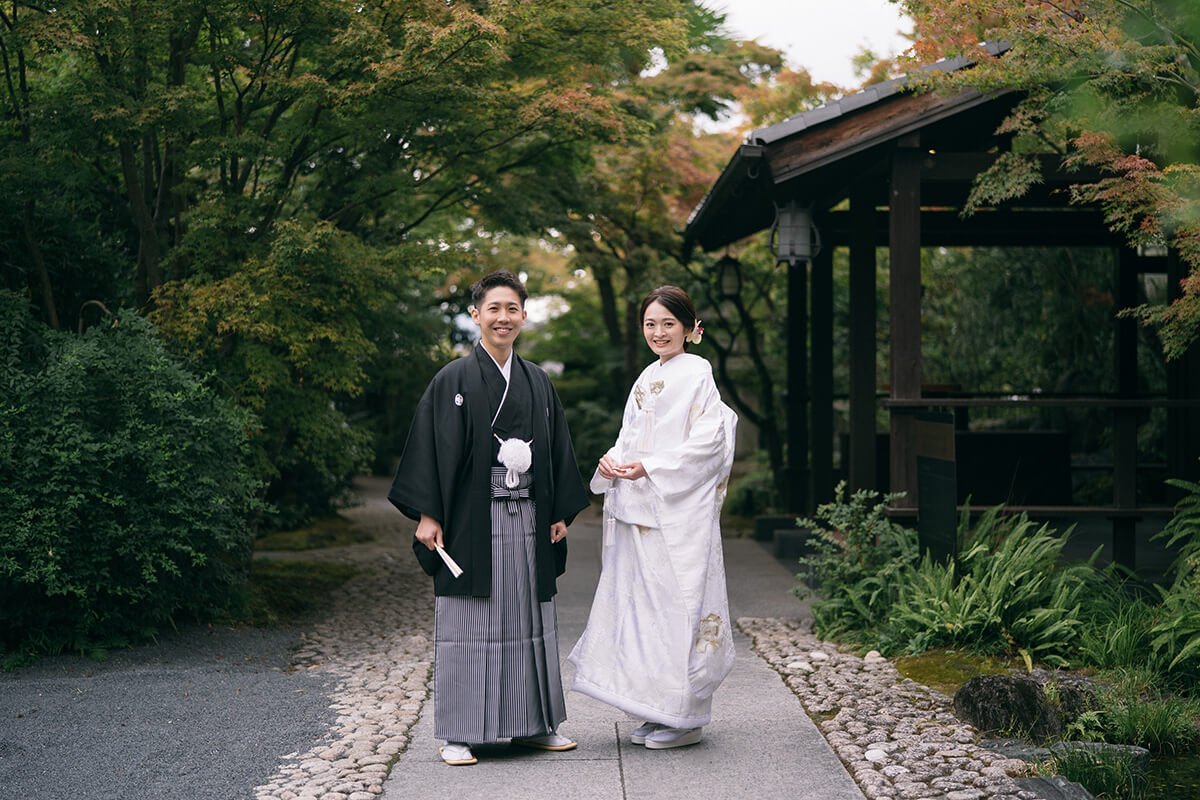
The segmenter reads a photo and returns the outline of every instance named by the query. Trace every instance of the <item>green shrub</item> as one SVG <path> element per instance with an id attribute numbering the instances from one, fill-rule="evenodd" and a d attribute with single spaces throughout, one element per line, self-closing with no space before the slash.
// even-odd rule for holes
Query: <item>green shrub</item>
<path id="1" fill-rule="evenodd" d="M 1082 664 L 1102 669 L 1112 669 L 1140 666 L 1153 666 L 1159 663 L 1151 645 L 1151 632 L 1160 612 L 1156 606 L 1152 605 L 1135 592 L 1135 588 L 1124 581 L 1118 580 L 1110 568 L 1104 580 L 1097 582 L 1092 590 L 1084 597 L 1082 625 L 1077 646 L 1078 656 Z"/>
<path id="2" fill-rule="evenodd" d="M 377 355 L 380 345 L 369 337 L 372 332 L 383 334 L 383 319 L 391 311 L 390 349 L 405 350 L 408 315 L 398 312 L 400 276 L 420 263 L 421 248 L 371 248 L 328 223 L 309 225 L 291 219 L 272 226 L 269 249 L 244 260 L 235 272 L 219 278 L 198 273 L 183 281 L 168 282 L 156 291 L 152 319 L 175 352 L 184 354 L 199 372 L 214 372 L 227 396 L 262 423 L 251 435 L 251 466 L 254 477 L 267 485 L 265 498 L 272 505 L 259 527 L 284 530 L 302 526 L 316 516 L 331 513 L 348 502 L 354 476 L 366 469 L 373 459 L 370 430 L 351 424 L 343 404 L 361 395 L 367 383 L 366 365 Z M 421 325 L 426 315 L 413 313 Z"/>
<path id="3" fill-rule="evenodd" d="M 1131 667 L 1102 672 L 1098 695 L 1099 707 L 1084 714 L 1070 731 L 1072 738 L 1101 740 L 1113 743 L 1144 747 L 1155 753 L 1173 754 L 1195 750 L 1200 741 L 1200 699 L 1164 692 L 1161 675 L 1149 667 Z"/>
<path id="4" fill-rule="evenodd" d="M 955 562 L 943 564 L 919 557 L 916 532 L 889 521 L 885 509 L 897 496 L 860 491 L 846 501 L 840 485 L 835 502 L 819 508 L 816 520 L 799 521 L 813 529 L 813 555 L 799 561 L 812 569 L 822 597 L 811 605 L 818 635 L 876 647 L 886 654 L 919 653 L 933 646 L 965 647 L 980 653 L 1021 653 L 1028 660 L 1065 665 L 1082 623 L 1081 602 L 1089 587 L 1097 584 L 1097 573 L 1090 563 L 1065 566 L 1057 564 L 1066 539 L 1045 526 L 1037 527 L 1024 516 L 1002 517 L 1002 507 L 993 508 L 972 526 L 964 513 L 957 531 L 963 552 Z M 808 593 L 803 585 L 795 591 Z"/>
<path id="5" fill-rule="evenodd" d="M 1001 517 L 997 508 L 984 515 L 973 531 L 967 531 L 965 520 L 959 531 L 968 546 L 955 564 L 932 563 L 927 555 L 906 580 L 890 616 L 893 640 L 915 654 L 935 645 L 966 646 L 983 653 L 1018 651 L 1031 660 L 1064 666 L 1081 623 L 1081 599 L 1088 586 L 1095 583 L 1096 572 L 1090 564 L 1058 565 L 1065 539 L 1044 525 L 1038 528 L 1024 516 Z"/>
<path id="6" fill-rule="evenodd" d="M 1156 539 L 1167 539 L 1167 546 L 1181 545 L 1180 554 L 1172 569 L 1174 582 L 1162 592 L 1161 613 L 1151 632 L 1153 636 L 1152 645 L 1156 653 L 1166 660 L 1171 673 L 1193 683 L 1200 679 L 1200 484 L 1179 480 L 1169 480 L 1170 484 L 1185 491 L 1187 495 L 1176 505 L 1175 514 Z"/>
<path id="7" fill-rule="evenodd" d="M 834 502 L 820 505 L 814 519 L 797 519 L 798 525 L 809 529 L 813 535 L 808 542 L 814 553 L 799 559 L 800 566 L 808 568 L 822 598 L 811 605 L 817 632 L 824 637 L 867 643 L 887 620 L 887 616 L 903 585 L 903 577 L 917 558 L 916 532 L 890 521 L 885 510 L 902 494 L 881 494 L 871 490 L 859 490 L 845 500 L 845 482 L 836 486 Z M 813 591 L 802 583 L 794 591 L 803 597 Z M 802 574 L 797 576 L 803 581 L 811 576 Z"/>
<path id="8" fill-rule="evenodd" d="M 0 386 L 0 647 L 10 654 L 55 652 L 65 648 L 82 650 L 145 639 L 180 614 L 201 614 L 221 605 L 245 576 L 252 538 L 247 521 L 257 487 L 245 466 L 249 417 L 218 398 L 168 353 L 150 324 L 132 311 L 123 311 L 81 335 L 49 331 L 33 321 L 26 301 L 12 294 L 0 294 L 0 364 L 4 365 Z"/>

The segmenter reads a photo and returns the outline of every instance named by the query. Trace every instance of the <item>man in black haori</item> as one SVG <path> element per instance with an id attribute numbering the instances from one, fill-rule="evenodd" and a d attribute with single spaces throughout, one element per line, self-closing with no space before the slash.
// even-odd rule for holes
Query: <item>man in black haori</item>
<path id="1" fill-rule="evenodd" d="M 469 745 L 509 738 L 516 744 L 548 750 L 572 750 L 577 744 L 555 731 L 566 716 L 559 660 L 555 604 L 556 579 L 565 570 L 567 526 L 588 503 L 559 398 L 543 370 L 517 356 L 512 347 L 525 320 L 526 288 L 511 271 L 491 272 L 472 287 L 472 318 L 483 336 L 472 352 L 439 370 L 419 402 L 388 499 L 408 517 L 419 521 L 413 546 L 422 567 L 435 579 L 435 736 L 448 742 L 440 751 L 446 764 L 476 764 Z"/>

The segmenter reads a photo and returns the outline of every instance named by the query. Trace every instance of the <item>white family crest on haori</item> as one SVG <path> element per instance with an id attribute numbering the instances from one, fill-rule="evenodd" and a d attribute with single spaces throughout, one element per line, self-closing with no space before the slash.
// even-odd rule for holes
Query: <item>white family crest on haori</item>
<path id="1" fill-rule="evenodd" d="M 698 727 L 710 722 L 712 694 L 730 671 L 734 655 L 718 519 L 732 463 L 737 416 L 720 399 L 708 360 L 685 352 L 663 363 L 656 361 L 644 370 L 628 397 L 618 440 L 608 454 L 619 465 L 640 460 L 648 476 L 637 480 L 592 478 L 591 491 L 605 494 L 602 574 L 586 629 L 569 658 L 577 667 L 573 688 L 643 719 L 679 727 Z"/>

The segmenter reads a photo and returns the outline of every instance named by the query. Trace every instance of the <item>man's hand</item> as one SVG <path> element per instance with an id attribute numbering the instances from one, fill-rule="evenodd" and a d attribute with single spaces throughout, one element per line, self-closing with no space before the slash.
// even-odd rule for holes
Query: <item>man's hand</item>
<path id="1" fill-rule="evenodd" d="M 422 514 L 415 534 L 417 539 L 431 550 L 435 550 L 437 546 L 444 546 L 443 537 L 443 531 L 440 522 L 425 514 Z"/>
<path id="2" fill-rule="evenodd" d="M 564 539 L 567 535 L 568 529 L 565 521 L 560 520 L 560 521 L 553 523 L 550 528 L 550 534 L 551 542 L 556 543 Z"/>

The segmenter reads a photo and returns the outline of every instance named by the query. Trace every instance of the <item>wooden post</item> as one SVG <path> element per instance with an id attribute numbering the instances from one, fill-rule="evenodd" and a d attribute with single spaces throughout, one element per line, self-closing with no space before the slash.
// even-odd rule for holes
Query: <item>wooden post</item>
<path id="1" fill-rule="evenodd" d="M 1113 480 L 1113 502 L 1117 509 L 1126 510 L 1136 507 L 1136 475 L 1138 410 L 1127 408 L 1114 409 Z M 1131 398 L 1137 395 L 1137 323 L 1135 319 L 1119 318 L 1115 322 L 1114 364 L 1118 397 Z M 1138 268 L 1136 252 L 1122 246 L 1119 251 L 1114 278 L 1116 311 L 1131 307 L 1138 303 L 1137 290 Z M 1135 566 L 1137 518 L 1116 515 L 1113 519 L 1113 560 L 1132 570 Z"/>
<path id="2" fill-rule="evenodd" d="M 833 444 L 834 440 L 833 407 L 833 248 L 827 246 L 814 255 L 812 262 L 812 311 L 811 315 L 812 335 L 811 421 L 812 473 L 812 505 L 833 501 Z"/>
<path id="3" fill-rule="evenodd" d="M 850 211 L 854 235 L 849 244 L 849 355 L 850 361 L 849 390 L 850 398 L 848 483 L 850 491 L 876 488 L 876 297 L 876 259 L 874 235 L 874 207 L 869 190 L 862 184 L 852 188 L 850 199 Z"/>
<path id="4" fill-rule="evenodd" d="M 921 354 L 920 191 L 921 159 L 919 133 L 915 132 L 902 138 L 893 152 L 889 220 L 890 278 L 889 296 L 890 330 L 890 394 L 893 399 L 921 399 Z M 893 411 L 891 417 L 891 491 L 902 491 L 907 494 L 897 502 L 900 506 L 914 507 L 918 499 L 913 441 L 914 417 L 912 411 Z"/>
<path id="5" fill-rule="evenodd" d="M 809 447 L 808 430 L 808 359 L 807 355 L 808 337 L 808 300 L 807 296 L 808 262 L 801 261 L 788 266 L 787 375 L 787 416 L 788 510 L 798 513 L 806 513 L 810 510 L 808 488 L 809 479 L 808 466 Z"/>

